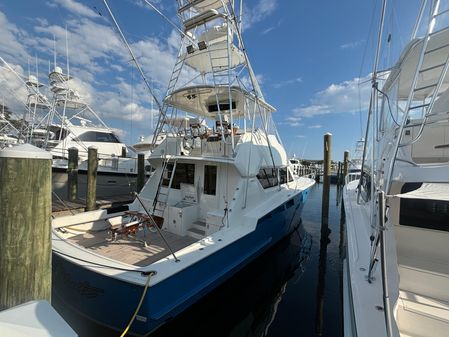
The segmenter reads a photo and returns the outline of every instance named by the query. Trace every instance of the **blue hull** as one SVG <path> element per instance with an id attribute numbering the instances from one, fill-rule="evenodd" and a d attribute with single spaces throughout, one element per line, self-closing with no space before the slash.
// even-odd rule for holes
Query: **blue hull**
<path id="1" fill-rule="evenodd" d="M 184 310 L 238 271 L 282 238 L 290 233 L 300 221 L 300 215 L 309 191 L 305 190 L 258 220 L 257 229 L 231 244 L 163 281 L 149 288 L 137 318 L 131 326 L 130 333 L 144 336 Z M 121 331 L 126 327 L 139 301 L 143 291 L 143 286 L 132 284 L 96 273 L 68 261 L 57 254 L 53 254 L 53 292 L 66 305 L 99 324 Z"/>

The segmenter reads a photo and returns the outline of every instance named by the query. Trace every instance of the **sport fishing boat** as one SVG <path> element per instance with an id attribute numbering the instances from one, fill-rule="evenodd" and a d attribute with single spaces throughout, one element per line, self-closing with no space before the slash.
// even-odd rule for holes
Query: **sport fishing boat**
<path id="1" fill-rule="evenodd" d="M 38 90 L 42 86 L 32 74 L 26 82 L 28 91 L 27 104 L 28 120 L 30 121 L 28 131 L 25 135 L 27 142 L 46 149 L 52 153 L 53 157 L 52 176 L 53 192 L 63 199 L 67 199 L 67 181 L 68 153 L 70 148 L 76 148 L 78 152 L 79 196 L 85 195 L 87 183 L 87 169 L 88 149 L 91 145 L 97 147 L 98 152 L 97 189 L 97 197 L 105 197 L 119 195 L 125 195 L 136 190 L 137 166 L 137 154 L 133 149 L 122 143 L 112 129 L 108 127 L 100 117 L 82 98 L 77 91 L 71 87 L 71 75 L 65 74 L 59 66 L 55 66 L 54 70 L 49 74 L 50 90 L 53 96 L 52 102 Z"/>
<path id="2" fill-rule="evenodd" d="M 88 147 L 93 146 L 97 147 L 99 157 L 97 175 L 97 197 L 107 197 L 128 194 L 136 190 L 137 168 L 137 154 L 134 149 L 121 142 L 115 133 L 85 101 L 73 87 L 72 76 L 63 72 L 62 68 L 56 65 L 49 75 L 49 87 L 39 81 L 38 76 L 30 75 L 25 79 L 13 69 L 8 62 L 0 56 L 0 62 L 26 87 L 28 94 L 26 100 L 23 104 L 24 111 L 20 123 L 22 127 L 7 139 L 10 143 L 27 142 L 51 152 L 53 156 L 53 169 L 52 182 L 53 192 L 57 194 L 58 198 L 67 199 L 67 182 L 68 150 L 75 147 L 78 152 L 78 193 L 81 198 L 86 192 Z M 22 97 L 15 97 L 18 102 L 23 102 Z"/>
<path id="3" fill-rule="evenodd" d="M 348 169 L 348 174 L 345 178 L 345 181 L 348 182 L 355 180 L 360 180 L 361 174 L 362 165 L 363 161 L 364 145 L 365 142 L 363 138 L 356 142 L 354 150 L 351 154 L 351 158 L 349 162 Z"/>
<path id="4" fill-rule="evenodd" d="M 167 135 L 153 150 L 148 159 L 155 171 L 127 211 L 108 214 L 104 209 L 53 219 L 53 293 L 68 307 L 101 324 L 120 331 L 141 335 L 147 334 L 197 301 L 292 231 L 299 225 L 301 212 L 314 180 L 295 176 L 290 169 L 286 152 L 276 131 L 271 114 L 275 109 L 265 101 L 247 56 L 234 10 L 234 1 L 181 1 L 176 2 L 184 30 L 180 49 L 162 106 L 154 140 L 161 134 Z M 166 118 L 179 118 L 193 115 L 181 127 L 166 122 Z M 178 85 L 180 77 L 187 85 Z"/>
<path id="5" fill-rule="evenodd" d="M 6 117 L 4 111 L 0 111 L 0 149 L 4 147 L 13 145 L 18 143 L 19 141 L 18 136 L 19 132 L 11 123 Z M 2 109 L 4 109 L 4 105 L 2 105 Z"/>
<path id="6" fill-rule="evenodd" d="M 289 159 L 290 166 L 293 173 L 294 174 L 300 176 L 301 174 L 301 166 L 302 166 L 299 159 L 297 159 L 294 155 L 294 157 Z"/>
<path id="7" fill-rule="evenodd" d="M 344 261 L 343 283 L 344 297 L 344 333 L 346 337 L 353 336 L 375 337 L 390 336 L 415 336 L 426 337 L 447 336 L 449 329 L 449 181 L 447 173 L 449 169 L 448 119 L 449 79 L 447 72 L 449 65 L 449 28 L 448 23 L 449 5 L 448 1 L 423 1 L 416 21 L 411 40 L 405 48 L 380 90 L 378 84 L 377 60 L 381 49 L 383 23 L 387 6 L 383 3 L 377 55 L 373 73 L 371 101 L 366 132 L 361 178 L 346 184 L 343 194 L 346 215 L 347 237 L 347 255 Z"/>

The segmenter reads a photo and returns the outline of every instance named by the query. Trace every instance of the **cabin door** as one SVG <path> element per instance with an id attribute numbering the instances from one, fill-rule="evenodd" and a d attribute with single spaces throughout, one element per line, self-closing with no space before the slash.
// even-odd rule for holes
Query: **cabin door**
<path id="1" fill-rule="evenodd" d="M 205 220 L 208 212 L 217 210 L 218 205 L 217 194 L 217 187 L 218 165 L 204 165 L 203 180 L 203 189 L 201 207 L 201 217 L 203 221 Z"/>

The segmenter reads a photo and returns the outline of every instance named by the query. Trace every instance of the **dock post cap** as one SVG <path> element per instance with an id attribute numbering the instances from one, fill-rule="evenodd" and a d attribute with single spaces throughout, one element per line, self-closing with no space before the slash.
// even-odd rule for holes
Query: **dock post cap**
<path id="1" fill-rule="evenodd" d="M 90 149 L 98 150 L 98 147 L 94 145 L 92 145 L 87 148 Z"/>
<path id="2" fill-rule="evenodd" d="M 327 135 L 332 136 L 332 133 L 328 132 L 324 134 Z"/>
<path id="3" fill-rule="evenodd" d="M 51 160 L 53 155 L 49 152 L 40 148 L 34 146 L 30 144 L 22 144 L 15 146 L 11 147 L 7 147 L 1 150 L 0 151 L 0 158 L 17 158 L 38 159 L 46 159 Z"/>

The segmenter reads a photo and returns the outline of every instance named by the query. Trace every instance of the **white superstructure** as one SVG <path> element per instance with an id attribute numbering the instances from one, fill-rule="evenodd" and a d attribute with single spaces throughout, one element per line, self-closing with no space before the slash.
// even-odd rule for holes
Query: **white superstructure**
<path id="1" fill-rule="evenodd" d="M 347 227 L 347 254 L 344 264 L 344 302 L 345 336 L 380 337 L 384 336 L 423 337 L 447 336 L 449 329 L 449 218 L 449 147 L 447 135 L 449 128 L 448 112 L 449 80 L 447 73 L 449 66 L 449 30 L 447 16 L 449 5 L 447 1 L 423 1 L 411 40 L 394 66 L 383 86 L 379 89 L 376 68 L 373 76 L 372 103 L 369 113 L 361 178 L 354 181 L 348 179 L 343 193 Z"/>

